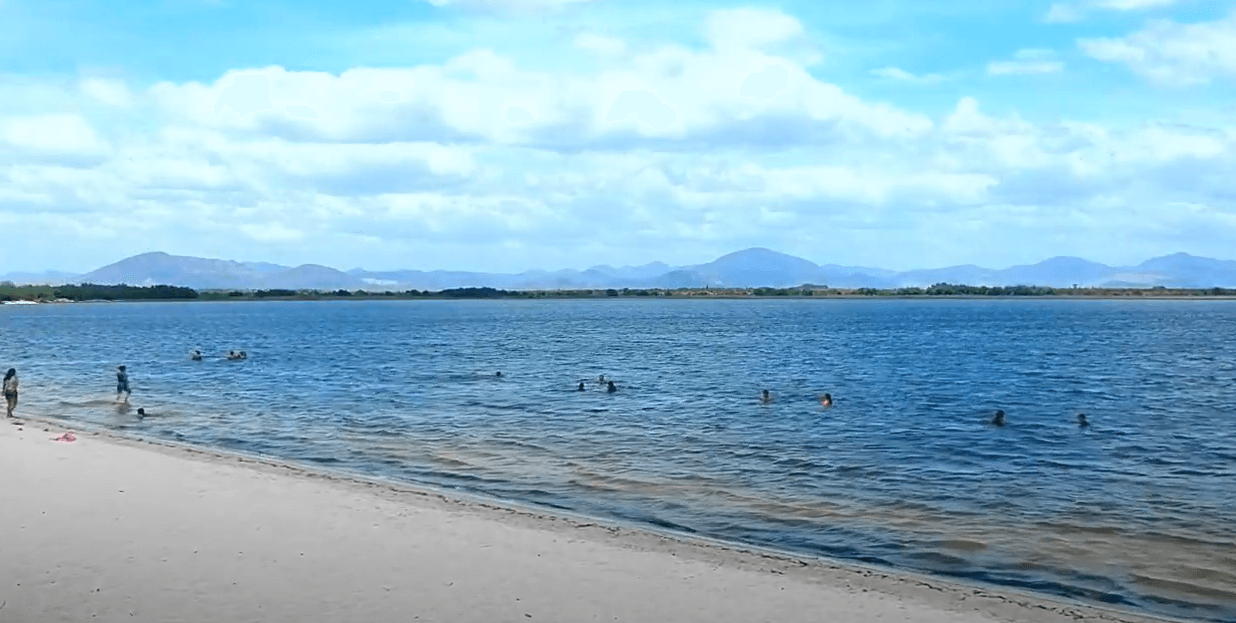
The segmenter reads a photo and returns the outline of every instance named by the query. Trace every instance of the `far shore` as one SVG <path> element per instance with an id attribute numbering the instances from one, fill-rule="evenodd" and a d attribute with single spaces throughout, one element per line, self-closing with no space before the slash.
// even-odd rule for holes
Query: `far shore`
<path id="1" fill-rule="evenodd" d="M 134 621 L 660 621 L 740 622 L 775 621 L 1070 622 L 1148 623 L 1167 619 L 1057 599 L 1001 587 L 959 583 L 930 576 L 740 546 L 309 468 L 271 460 L 122 436 L 53 419 L 23 417 L 0 424 L 0 467 L 9 483 L 0 518 L 9 535 L 0 567 L 0 620 L 31 621 L 129 620 Z M 79 434 L 75 442 L 53 442 L 68 426 Z"/>
<path id="2" fill-rule="evenodd" d="M 284 296 L 205 297 L 193 298 L 129 298 L 123 299 L 0 301 L 8 305 L 37 304 L 44 305 L 79 304 L 185 302 L 220 302 L 241 303 L 259 301 L 424 301 L 497 300 L 714 300 L 961 300 L 992 301 L 1062 300 L 1079 301 L 1091 300 L 1112 301 L 1170 300 L 1175 301 L 1236 301 L 1236 295 L 1190 294 L 1161 294 L 1150 291 L 1133 291 L 1117 294 L 1056 294 L 1034 295 L 929 295 L 873 294 L 764 295 L 699 292 L 694 291 L 651 296 L 562 293 L 550 291 L 529 291 L 507 296 L 477 297 L 438 295 L 375 294 L 371 293 L 343 296 L 320 294 Z"/>

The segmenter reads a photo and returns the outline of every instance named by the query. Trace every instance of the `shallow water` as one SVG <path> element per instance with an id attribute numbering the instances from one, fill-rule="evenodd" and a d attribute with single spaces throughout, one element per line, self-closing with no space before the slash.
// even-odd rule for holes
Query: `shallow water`
<path id="1" fill-rule="evenodd" d="M 49 414 L 137 434 L 258 454 L 505 498 L 730 540 L 974 579 L 1171 615 L 1214 620 L 1236 620 L 1236 301 L 898 300 L 583 300 L 579 301 L 387 301 L 85 304 L 0 307 L 0 366 L 17 366 L 22 384 L 21 411 Z M 114 405 L 115 365 L 128 364 L 134 394 L 128 411 Z M 595 379 L 599 373 L 615 380 L 620 391 L 609 395 Z M 995 408 L 1007 411 L 1007 427 L 986 424 Z M 246 349 L 248 361 L 225 361 L 229 349 Z M 832 393 L 837 406 L 824 411 L 816 397 Z M 1088 430 L 1075 424 L 1079 410 L 1093 422 Z M 764 387 L 774 392 L 771 405 L 757 398 Z M 140 405 L 152 415 L 140 422 L 133 411 Z M 190 361 L 192 349 L 202 349 L 205 361 Z"/>

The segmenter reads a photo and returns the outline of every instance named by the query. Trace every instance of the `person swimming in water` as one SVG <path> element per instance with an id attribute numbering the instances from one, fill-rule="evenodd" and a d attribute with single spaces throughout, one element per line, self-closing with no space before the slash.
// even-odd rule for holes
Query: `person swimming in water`
<path id="1" fill-rule="evenodd" d="M 831 408 L 833 405 L 833 399 L 829 393 L 825 393 L 823 397 L 820 400 L 821 406 L 825 408 Z"/>
<path id="2" fill-rule="evenodd" d="M 497 371 L 495 374 L 496 377 L 500 377 L 502 376 L 502 372 L 501 371 Z"/>
<path id="3" fill-rule="evenodd" d="M 129 381 L 125 365 L 119 365 L 117 373 L 117 400 L 121 400 L 121 394 L 124 394 L 123 402 L 128 403 L 131 392 Z"/>
<path id="4" fill-rule="evenodd" d="M 1078 425 L 1082 428 L 1088 428 L 1090 425 L 1085 414 L 1080 412 L 1077 416 Z"/>
<path id="5" fill-rule="evenodd" d="M 991 424 L 998 427 L 1003 427 L 1005 424 L 1005 412 L 1002 410 L 997 410 L 992 420 L 991 419 Z"/>
<path id="6" fill-rule="evenodd" d="M 762 390 L 761 402 L 766 403 L 771 403 L 772 399 L 770 392 L 766 389 Z"/>
<path id="7" fill-rule="evenodd" d="M 607 392 L 612 393 L 617 391 L 617 389 L 615 383 L 611 380 L 612 381 L 608 381 L 608 383 Z"/>
<path id="8" fill-rule="evenodd" d="M 585 383 L 581 380 L 578 385 L 577 390 L 578 391 L 585 391 Z"/>
<path id="9" fill-rule="evenodd" d="M 146 417 L 146 413 L 144 409 L 145 408 L 138 408 L 137 411 L 137 417 L 142 418 Z"/>
<path id="10" fill-rule="evenodd" d="M 200 361 L 202 360 L 202 356 L 199 350 L 195 350 L 191 355 L 191 359 L 194 361 Z"/>
<path id="11" fill-rule="evenodd" d="M 597 382 L 600 384 L 605 384 L 606 382 L 605 376 L 603 374 L 599 374 Z"/>

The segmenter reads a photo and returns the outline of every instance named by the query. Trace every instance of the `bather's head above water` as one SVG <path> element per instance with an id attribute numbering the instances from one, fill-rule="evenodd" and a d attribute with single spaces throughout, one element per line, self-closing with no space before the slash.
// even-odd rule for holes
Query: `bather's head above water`
<path id="1" fill-rule="evenodd" d="M 761 400 L 764 402 L 771 402 L 771 396 L 769 390 L 765 389 L 762 391 Z"/>
<path id="2" fill-rule="evenodd" d="M 1077 416 L 1078 425 L 1081 427 L 1089 427 L 1090 425 L 1085 414 L 1080 412 Z"/>
<path id="3" fill-rule="evenodd" d="M 616 392 L 617 390 L 615 383 L 612 380 L 608 382 L 607 392 Z"/>
<path id="4" fill-rule="evenodd" d="M 1002 410 L 997 410 L 991 422 L 992 425 L 996 426 L 1001 427 L 1005 425 L 1005 412 Z"/>

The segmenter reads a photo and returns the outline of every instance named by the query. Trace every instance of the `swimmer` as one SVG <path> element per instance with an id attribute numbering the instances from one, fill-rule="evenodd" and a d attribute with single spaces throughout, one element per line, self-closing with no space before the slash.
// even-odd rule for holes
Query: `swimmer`
<path id="1" fill-rule="evenodd" d="M 766 403 L 770 403 L 772 400 L 769 390 L 766 389 L 762 390 L 761 402 Z"/>
<path id="2" fill-rule="evenodd" d="M 200 361 L 202 360 L 202 356 L 199 350 L 195 350 L 191 355 L 191 359 L 194 361 Z"/>
<path id="3" fill-rule="evenodd" d="M 577 391 L 585 391 L 585 385 L 583 381 L 580 381 L 577 388 Z"/>
<path id="4" fill-rule="evenodd" d="M 1084 428 L 1088 428 L 1090 425 L 1085 414 L 1083 413 L 1078 413 L 1077 419 L 1079 427 Z"/>
<path id="5" fill-rule="evenodd" d="M 1003 410 L 997 410 L 992 420 L 991 419 L 991 424 L 998 427 L 1003 427 L 1005 424 L 1005 414 Z"/>
<path id="6" fill-rule="evenodd" d="M 147 416 L 146 415 L 144 408 L 138 408 L 137 411 L 137 415 L 139 418 L 143 418 Z"/>
<path id="7" fill-rule="evenodd" d="M 833 402 L 832 398 L 830 394 L 826 393 L 820 400 L 821 406 L 825 408 L 830 408 L 833 406 Z"/>
<path id="8" fill-rule="evenodd" d="M 497 371 L 495 374 L 496 377 L 501 377 L 502 375 L 501 371 Z"/>
<path id="9" fill-rule="evenodd" d="M 598 381 L 596 381 L 600 384 L 605 384 L 606 380 L 603 374 L 602 374 L 598 376 Z"/>
<path id="10" fill-rule="evenodd" d="M 612 393 L 617 391 L 617 389 L 614 382 L 611 380 L 612 381 L 608 381 L 608 383 L 607 392 Z"/>

